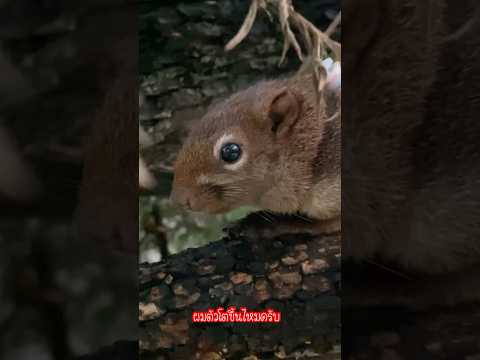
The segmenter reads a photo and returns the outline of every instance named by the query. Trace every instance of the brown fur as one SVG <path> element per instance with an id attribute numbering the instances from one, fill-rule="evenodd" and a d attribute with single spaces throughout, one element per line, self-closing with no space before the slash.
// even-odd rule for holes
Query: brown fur
<path id="1" fill-rule="evenodd" d="M 182 204 L 189 202 L 192 209 L 216 213 L 222 212 L 246 205 L 281 213 L 304 212 L 323 221 L 340 215 L 340 117 L 327 123 L 326 105 L 322 105 L 318 113 L 313 78 L 293 76 L 285 79 L 262 81 L 247 89 L 233 95 L 226 100 L 212 107 L 204 117 L 195 125 L 177 158 L 172 198 Z M 226 133 L 230 133 L 242 142 L 243 148 L 248 158 L 244 166 L 236 170 L 225 169 L 222 161 L 214 157 L 213 149 L 217 140 Z M 327 194 L 320 192 L 328 188 L 319 189 L 314 186 L 321 181 L 331 184 Z M 322 102 L 328 99 L 324 93 Z M 281 89 L 288 89 L 285 94 Z M 198 182 L 203 179 L 203 185 Z"/>

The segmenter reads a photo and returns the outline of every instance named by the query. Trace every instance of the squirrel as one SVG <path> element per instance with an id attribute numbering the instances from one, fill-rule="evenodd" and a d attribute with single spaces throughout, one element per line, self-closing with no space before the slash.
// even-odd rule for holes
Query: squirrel
<path id="1" fill-rule="evenodd" d="M 333 233 L 340 231 L 341 197 L 341 159 L 340 155 L 341 145 L 340 86 L 340 66 L 328 59 L 322 64 L 329 69 L 324 87 L 318 99 L 313 75 L 309 74 L 288 76 L 282 79 L 261 81 L 219 103 L 212 105 L 203 118 L 194 125 L 177 157 L 174 167 L 174 177 L 171 195 L 172 201 L 190 210 L 211 213 L 223 213 L 242 206 L 250 206 L 281 214 L 304 214 L 315 220 L 322 232 Z"/>

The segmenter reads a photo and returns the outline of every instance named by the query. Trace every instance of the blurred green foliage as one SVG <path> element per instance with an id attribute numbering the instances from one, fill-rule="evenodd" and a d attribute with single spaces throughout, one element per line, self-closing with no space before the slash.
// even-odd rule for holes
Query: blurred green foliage
<path id="1" fill-rule="evenodd" d="M 240 220 L 255 209 L 248 207 L 239 208 L 223 215 L 212 215 L 190 212 L 179 209 L 171 205 L 168 199 L 155 196 L 139 197 L 139 214 L 140 262 L 149 261 L 159 261 L 161 257 L 159 250 L 160 246 L 158 234 L 151 233 L 145 230 L 144 225 L 153 214 L 158 214 L 159 224 L 166 237 L 169 254 L 173 254 L 179 252 L 187 248 L 199 247 L 222 238 L 222 230 L 229 223 Z"/>

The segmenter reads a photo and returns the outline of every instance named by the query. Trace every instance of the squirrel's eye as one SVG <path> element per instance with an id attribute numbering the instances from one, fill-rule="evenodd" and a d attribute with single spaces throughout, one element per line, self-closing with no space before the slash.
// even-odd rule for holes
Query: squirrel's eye
<path id="1" fill-rule="evenodd" d="M 232 143 L 228 143 L 223 145 L 220 152 L 221 158 L 224 161 L 228 163 L 233 163 L 239 160 L 241 156 L 242 151 L 240 146 L 238 144 Z"/>

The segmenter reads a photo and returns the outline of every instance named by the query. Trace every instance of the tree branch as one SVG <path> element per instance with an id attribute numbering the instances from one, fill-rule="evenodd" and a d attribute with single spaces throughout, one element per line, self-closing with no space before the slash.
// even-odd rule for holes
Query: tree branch
<path id="1" fill-rule="evenodd" d="M 340 339 L 340 303 L 337 291 L 339 279 L 340 240 L 338 236 L 313 237 L 305 235 L 290 236 L 286 235 L 267 239 L 256 238 L 243 234 L 239 227 L 233 227 L 224 239 L 201 248 L 191 249 L 170 257 L 163 262 L 140 266 L 140 317 L 141 329 L 139 346 L 142 353 L 162 354 L 168 358 L 203 358 L 217 354 L 230 358 L 237 356 L 255 355 L 262 359 L 273 353 L 283 356 L 290 354 L 328 354 L 328 358 L 338 357 L 338 346 Z M 192 322 L 192 311 L 206 311 L 210 308 L 224 307 L 226 311 L 229 306 L 246 307 L 248 311 L 258 311 L 269 308 L 281 312 L 281 323 L 224 323 L 200 324 Z M 251 215 L 246 221 L 251 228 L 261 224 L 260 218 Z"/>

